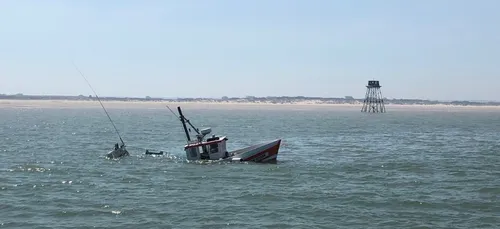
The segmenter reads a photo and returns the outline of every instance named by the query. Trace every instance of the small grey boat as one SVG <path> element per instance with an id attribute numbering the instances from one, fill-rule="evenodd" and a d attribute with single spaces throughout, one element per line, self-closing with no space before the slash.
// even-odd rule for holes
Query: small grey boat
<path id="1" fill-rule="evenodd" d="M 117 143 L 116 142 L 114 150 L 111 151 L 105 156 L 110 159 L 116 159 L 125 156 L 129 156 L 129 152 L 126 149 L 125 145 L 123 143 L 119 148 Z"/>

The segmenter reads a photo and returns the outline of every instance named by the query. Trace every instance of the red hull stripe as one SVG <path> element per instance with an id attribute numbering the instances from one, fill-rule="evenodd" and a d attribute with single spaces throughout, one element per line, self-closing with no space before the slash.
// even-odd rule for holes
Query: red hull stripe
<path id="1" fill-rule="evenodd" d="M 185 149 L 201 146 L 206 145 L 210 145 L 212 144 L 221 142 L 226 140 L 224 137 L 223 139 L 207 142 L 200 143 L 196 143 L 185 146 Z"/>
<path id="2" fill-rule="evenodd" d="M 255 159 L 258 158 L 260 159 L 256 160 L 256 162 L 259 162 L 265 160 L 265 159 L 278 154 L 279 149 L 281 141 L 280 139 L 275 145 L 260 152 L 242 160 L 243 161 L 251 161 Z M 263 157 L 265 158 L 259 158 L 259 157 L 267 153 L 267 156 Z"/>

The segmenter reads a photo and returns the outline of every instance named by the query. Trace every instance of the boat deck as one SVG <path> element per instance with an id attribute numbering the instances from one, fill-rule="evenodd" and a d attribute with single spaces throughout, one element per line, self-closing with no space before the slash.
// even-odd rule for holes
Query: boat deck
<path id="1" fill-rule="evenodd" d="M 251 146 L 240 149 L 233 151 L 229 152 L 230 155 L 233 155 L 233 157 L 238 157 L 245 153 L 258 148 L 270 143 L 262 143 L 260 144 Z"/>
<path id="2" fill-rule="evenodd" d="M 266 145 L 271 145 L 281 140 L 278 140 L 280 139 L 269 142 L 266 142 L 255 145 L 250 146 L 240 149 L 228 152 L 230 156 L 231 154 L 233 158 L 236 158 L 241 157 L 245 154 L 249 152 L 251 152 L 263 147 L 268 146 Z"/>

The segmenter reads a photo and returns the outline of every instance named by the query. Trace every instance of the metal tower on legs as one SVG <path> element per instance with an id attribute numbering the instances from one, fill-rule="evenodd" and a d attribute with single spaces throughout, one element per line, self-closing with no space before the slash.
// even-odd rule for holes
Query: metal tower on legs
<path id="1" fill-rule="evenodd" d="M 386 112 L 384 102 L 380 88 L 381 88 L 379 81 L 371 80 L 373 81 L 368 81 L 367 89 L 362 109 L 361 110 L 362 112 L 375 113 L 384 113 Z"/>

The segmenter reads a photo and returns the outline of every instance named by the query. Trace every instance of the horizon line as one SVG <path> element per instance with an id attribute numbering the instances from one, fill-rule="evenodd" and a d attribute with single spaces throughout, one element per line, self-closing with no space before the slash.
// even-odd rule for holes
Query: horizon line
<path id="1" fill-rule="evenodd" d="M 162 100 L 185 99 L 213 99 L 217 100 L 232 99 L 261 99 L 284 98 L 291 98 L 314 99 L 330 99 L 353 100 L 362 100 L 366 98 L 354 98 L 353 96 L 335 97 L 308 96 L 299 95 L 291 96 L 287 95 L 271 96 L 253 96 L 249 95 L 245 96 L 231 96 L 209 97 L 163 97 L 141 96 L 98 96 L 99 98 L 108 99 L 112 98 L 129 99 L 143 99 L 156 100 L 160 99 Z M 22 94 L 24 93 L 8 94 L 0 93 L 0 98 L 5 97 L 51 97 L 86 98 L 90 98 L 96 95 L 90 95 L 86 96 L 82 94 L 77 95 L 49 94 Z M 482 103 L 495 102 L 500 102 L 496 100 L 449 100 L 429 99 L 407 98 L 392 98 L 384 97 L 384 100 L 411 100 L 422 101 L 445 102 L 478 102 Z"/>

